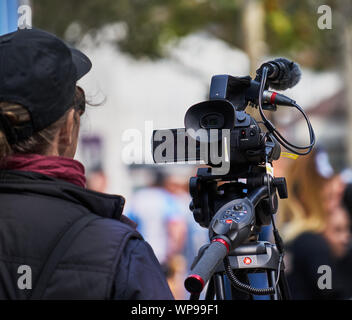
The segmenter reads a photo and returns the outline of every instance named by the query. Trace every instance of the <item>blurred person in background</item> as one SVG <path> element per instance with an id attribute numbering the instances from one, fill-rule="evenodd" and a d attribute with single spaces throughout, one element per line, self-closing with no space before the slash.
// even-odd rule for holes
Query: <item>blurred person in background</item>
<path id="1" fill-rule="evenodd" d="M 350 216 L 350 219 L 352 219 L 352 184 L 351 182 L 347 182 L 343 194 L 343 204 L 345 207 Z"/>
<path id="2" fill-rule="evenodd" d="M 104 148 L 104 137 L 97 133 L 91 133 L 87 134 L 86 132 L 80 135 L 80 141 L 79 156 L 82 161 L 85 165 L 86 181 L 87 189 L 95 191 L 104 193 L 107 191 L 109 179 L 104 168 L 104 159 L 106 158 L 106 154 Z"/>
<path id="3" fill-rule="evenodd" d="M 0 37 L 0 222 L 0 299 L 174 299 L 152 249 L 135 229 L 135 225 L 121 213 L 125 202 L 123 197 L 87 190 L 84 166 L 74 159 L 80 128 L 80 118 L 86 107 L 85 93 L 77 84 L 78 80 L 90 71 L 91 65 L 89 58 L 79 51 L 68 47 L 65 43 L 52 34 L 34 28 L 21 30 Z M 20 286 L 20 266 L 25 266 L 32 279 L 25 278 L 25 287 Z"/>
<path id="4" fill-rule="evenodd" d="M 346 299 L 352 299 L 352 254 L 351 231 L 350 233 L 351 225 L 351 221 L 349 213 L 342 205 L 332 210 L 328 216 L 327 226 L 323 234 L 329 245 L 331 251 L 336 262 L 336 273 L 338 274 L 336 280 L 337 286 L 341 291 L 341 298 Z"/>
<path id="5" fill-rule="evenodd" d="M 180 203 L 179 199 L 174 194 L 178 192 L 178 183 L 175 183 L 173 178 L 169 176 L 161 170 L 157 170 L 155 176 L 155 181 L 149 186 L 139 189 L 132 197 L 127 214 L 128 217 L 136 223 L 139 231 L 152 247 L 168 278 L 171 289 L 176 299 L 184 299 L 183 281 L 173 281 L 177 278 L 179 280 L 179 275 L 184 273 L 185 265 L 183 254 L 187 230 L 187 223 L 184 217 L 184 208 Z"/>
<path id="6" fill-rule="evenodd" d="M 137 223 L 138 229 L 150 243 L 154 249 L 159 260 L 162 264 L 166 273 L 170 287 L 176 299 L 185 299 L 188 295 L 183 284 L 192 263 L 200 247 L 208 242 L 208 230 L 199 226 L 195 221 L 189 207 L 191 199 L 189 192 L 189 179 L 194 173 L 194 168 L 185 166 L 169 166 L 167 172 L 159 168 L 154 173 L 154 182 L 148 187 L 144 187 L 134 193 L 128 212 L 128 216 Z"/>
<path id="7" fill-rule="evenodd" d="M 107 189 L 107 185 L 108 181 L 107 177 L 103 169 L 101 168 L 96 168 L 88 173 L 87 176 L 87 182 L 86 180 L 87 189 L 94 191 L 105 193 Z"/>
<path id="8" fill-rule="evenodd" d="M 341 259 L 340 264 L 340 268 L 344 274 L 346 281 L 349 285 L 346 289 L 346 295 L 352 299 L 352 240 L 349 243 L 347 254 Z M 346 185 L 344 190 L 343 197 L 343 204 L 346 209 L 347 213 L 348 213 L 350 222 L 352 221 L 352 184 L 351 175 L 352 173 L 349 169 L 349 178 L 345 180 Z M 352 231 L 352 223 L 350 223 L 350 234 Z"/>
<path id="9" fill-rule="evenodd" d="M 168 175 L 165 184 L 165 188 L 174 196 L 177 201 L 187 228 L 185 236 L 182 250 L 175 257 L 175 259 L 171 258 L 170 266 L 176 266 L 169 269 L 174 270 L 178 270 L 178 272 L 174 272 L 174 278 L 169 281 L 171 288 L 175 287 L 179 287 L 179 296 L 185 298 L 189 295 L 185 290 L 183 283 L 190 270 L 190 268 L 197 254 L 200 247 L 209 242 L 208 229 L 201 227 L 194 219 L 193 214 L 189 208 L 191 200 L 191 197 L 189 193 L 189 179 L 193 174 L 194 168 L 191 169 L 187 167 L 182 168 L 179 166 L 172 169 L 168 170 Z M 177 264 L 172 262 L 174 261 L 179 263 Z"/>
<path id="10" fill-rule="evenodd" d="M 297 159 L 288 167 L 286 176 L 289 198 L 280 202 L 278 217 L 281 232 L 287 248 L 286 257 L 287 276 L 293 299 L 341 299 L 348 298 L 344 286 L 349 286 L 344 281 L 344 275 L 339 268 L 339 262 L 347 252 L 349 241 L 349 220 L 345 210 L 341 206 L 342 189 L 339 185 L 339 179 L 337 179 L 329 162 L 327 153 L 317 147 L 308 155 Z M 318 287 L 318 280 L 322 275 L 318 273 L 318 268 L 323 265 L 331 266 L 332 273 L 332 288 L 323 290 Z"/>

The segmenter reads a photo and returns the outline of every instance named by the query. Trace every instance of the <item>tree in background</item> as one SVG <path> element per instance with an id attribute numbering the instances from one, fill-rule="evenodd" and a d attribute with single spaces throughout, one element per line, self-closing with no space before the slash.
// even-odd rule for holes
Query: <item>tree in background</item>
<path id="1" fill-rule="evenodd" d="M 246 0 L 74 0 L 32 0 L 34 25 L 53 32 L 64 37 L 68 27 L 73 23 L 79 26 L 79 32 L 69 41 L 78 42 L 84 34 L 89 33 L 94 36 L 99 29 L 108 24 L 121 21 L 126 27 L 127 32 L 124 38 L 119 40 L 119 48 L 137 57 L 147 56 L 151 58 L 163 57 L 165 44 L 195 31 L 205 30 L 230 44 L 246 50 L 246 35 L 243 28 L 243 9 L 246 4 Z M 341 58 L 339 51 L 339 28 L 334 27 L 330 30 L 320 30 L 317 26 L 318 15 L 317 9 L 321 4 L 330 5 L 334 13 L 339 13 L 334 0 L 307 0 L 303 1 L 289 0 L 253 0 L 263 4 L 265 11 L 264 24 L 268 54 L 293 57 L 301 63 L 310 67 L 319 68 L 328 67 L 336 64 Z"/>

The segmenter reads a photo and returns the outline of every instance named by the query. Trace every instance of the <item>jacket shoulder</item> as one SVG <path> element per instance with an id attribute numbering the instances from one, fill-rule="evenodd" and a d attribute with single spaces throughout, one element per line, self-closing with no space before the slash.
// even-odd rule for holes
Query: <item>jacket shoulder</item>
<path id="1" fill-rule="evenodd" d="M 69 249 L 64 256 L 61 264 L 79 264 L 83 267 L 89 266 L 95 268 L 101 269 L 103 266 L 107 266 L 109 272 L 111 272 L 113 267 L 119 259 L 129 239 L 142 239 L 142 237 L 133 227 L 124 222 L 113 219 L 96 216 L 97 219 L 90 222 L 76 238 Z"/>

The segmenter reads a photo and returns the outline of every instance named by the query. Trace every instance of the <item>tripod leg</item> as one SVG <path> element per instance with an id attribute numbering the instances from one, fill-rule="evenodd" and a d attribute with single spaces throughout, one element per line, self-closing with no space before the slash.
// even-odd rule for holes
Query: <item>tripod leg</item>
<path id="1" fill-rule="evenodd" d="M 281 270 L 280 273 L 279 285 L 281 293 L 281 298 L 284 300 L 290 300 L 291 298 L 290 291 L 287 280 L 284 270 Z"/>
<path id="2" fill-rule="evenodd" d="M 231 288 L 232 301 L 233 300 L 253 300 L 253 295 L 243 291 L 236 288 L 230 284 Z M 236 270 L 235 274 L 238 280 L 243 283 L 249 285 L 250 283 L 248 276 L 247 270 L 243 269 L 241 270 Z"/>
<path id="3" fill-rule="evenodd" d="M 267 273 L 269 287 L 273 287 L 275 285 L 276 281 L 276 271 L 274 270 L 268 270 Z M 279 300 L 279 295 L 278 288 L 275 293 L 271 295 L 270 294 L 270 299 L 273 300 Z"/>
<path id="4" fill-rule="evenodd" d="M 213 275 L 209 282 L 205 297 L 205 300 L 212 300 L 214 299 L 215 291 L 215 280 Z"/>
<path id="5" fill-rule="evenodd" d="M 216 296 L 217 300 L 225 300 L 225 292 L 223 280 L 223 276 L 220 274 L 215 274 L 213 278 L 214 278 L 214 282 L 215 286 Z"/>

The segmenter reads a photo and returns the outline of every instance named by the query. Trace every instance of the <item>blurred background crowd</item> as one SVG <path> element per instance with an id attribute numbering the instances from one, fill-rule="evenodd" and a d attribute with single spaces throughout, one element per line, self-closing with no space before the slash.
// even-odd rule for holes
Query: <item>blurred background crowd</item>
<path id="1" fill-rule="evenodd" d="M 284 93 L 299 102 L 309 116 L 317 136 L 317 146 L 311 154 L 294 160 L 282 157 L 274 163 L 274 175 L 287 177 L 289 198 L 281 201 L 276 218 L 287 249 L 285 260 L 289 282 L 294 298 L 305 299 L 352 299 L 352 249 L 351 245 L 352 185 L 352 80 L 352 3 L 348 0 L 77 0 L 0 0 L 0 34 L 13 31 L 17 24 L 19 5 L 30 5 L 32 9 L 30 17 L 33 26 L 53 32 L 84 51 L 93 61 L 93 70 L 81 83 L 92 105 L 84 117 L 77 158 L 85 164 L 89 188 L 98 191 L 125 195 L 126 201 L 125 214 L 138 223 L 139 230 L 152 247 L 164 269 L 175 297 L 179 299 L 186 298 L 183 281 L 200 246 L 207 242 L 207 231 L 195 222 L 189 209 L 188 179 L 196 173 L 196 167 L 175 165 L 156 166 L 152 164 L 150 152 L 150 138 L 153 129 L 183 127 L 183 116 L 190 106 L 207 98 L 211 76 L 217 74 L 230 74 L 235 76 L 254 75 L 257 67 L 263 62 L 273 57 L 283 56 L 300 63 L 303 75 L 299 84 Z M 295 111 L 282 108 L 270 117 L 289 140 L 303 145 L 309 140 L 304 121 Z M 332 266 L 333 282 L 331 290 L 320 290 L 317 286 L 319 265 Z M 319 27 L 318 20 L 330 10 L 318 11 L 322 4 L 331 9 L 331 26 L 328 16 L 323 17 L 324 28 Z M 140 148 L 136 151 L 125 148 L 133 138 L 138 140 Z M 270 230 L 264 229 L 262 237 L 271 241 Z"/>

